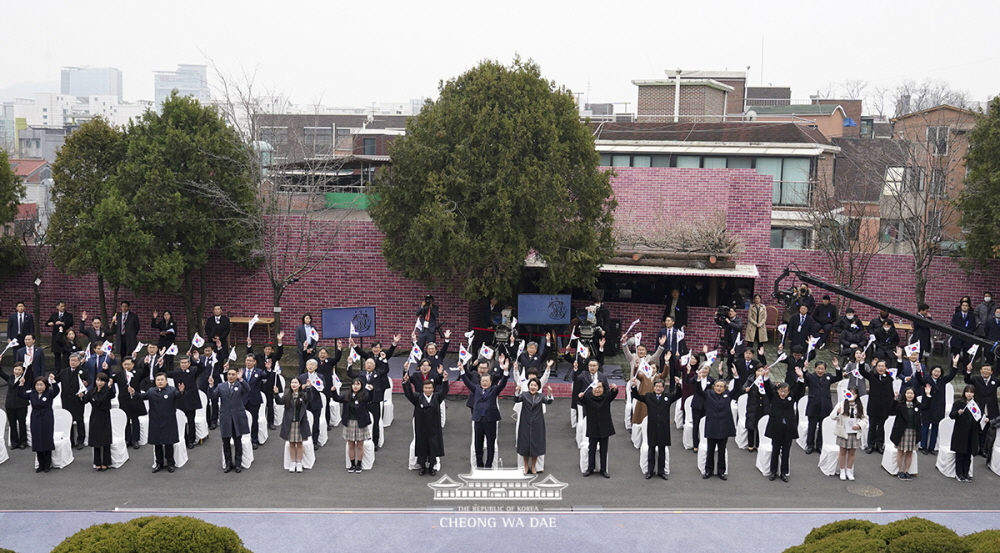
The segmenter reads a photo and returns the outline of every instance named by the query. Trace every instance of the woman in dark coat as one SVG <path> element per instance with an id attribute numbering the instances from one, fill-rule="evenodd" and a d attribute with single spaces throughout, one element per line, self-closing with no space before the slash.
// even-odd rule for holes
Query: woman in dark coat
<path id="1" fill-rule="evenodd" d="M 161 372 L 154 377 L 155 387 L 138 394 L 140 398 L 149 402 L 148 412 L 149 414 L 148 443 L 154 445 L 155 462 L 152 473 L 159 472 L 164 465 L 171 474 L 176 468 L 174 461 L 174 446 L 179 440 L 176 414 L 177 410 L 176 405 L 177 399 L 183 395 L 185 387 L 181 383 L 177 389 L 167 385 L 167 379 L 166 374 Z M 129 392 L 134 394 L 134 389 L 130 388 Z"/>
<path id="2" fill-rule="evenodd" d="M 111 417 L 112 400 L 115 396 L 114 387 L 109 385 L 109 379 L 107 374 L 102 372 L 97 375 L 94 388 L 88 390 L 82 398 L 83 404 L 90 403 L 91 411 L 88 438 L 88 443 L 94 450 L 94 466 L 96 470 L 101 472 L 106 471 L 111 463 L 111 453 L 110 448 L 113 437 Z"/>
<path id="3" fill-rule="evenodd" d="M 0 369 L 0 378 L 7 382 L 8 386 L 5 403 L 5 409 L 10 426 L 10 442 L 12 448 L 25 449 L 27 445 L 27 423 L 28 401 L 18 396 L 18 389 L 25 384 L 25 378 L 23 362 L 16 362 L 12 370 L 12 375 L 8 375 Z"/>
<path id="4" fill-rule="evenodd" d="M 421 468 L 420 475 L 430 474 L 432 476 L 436 474 L 435 466 L 439 457 L 444 456 L 443 437 L 441 425 L 441 406 L 449 392 L 449 382 L 446 380 L 441 383 L 440 387 L 436 387 L 433 379 L 424 380 L 422 384 L 422 393 L 418 393 L 414 390 L 408 374 L 404 374 L 402 385 L 405 397 L 414 405 L 413 423 L 414 427 L 414 453 Z"/>
<path id="5" fill-rule="evenodd" d="M 30 402 L 31 410 L 30 429 L 32 441 L 32 451 L 36 453 L 38 464 L 36 472 L 49 472 L 51 467 L 52 451 L 54 447 L 54 413 L 52 407 L 52 400 L 59 395 L 59 386 L 54 377 L 51 373 L 48 380 L 41 376 L 34 378 L 33 390 L 29 391 L 27 387 L 22 384 L 18 389 L 18 396 Z"/>
<path id="6" fill-rule="evenodd" d="M 70 328 L 64 333 L 58 333 L 54 342 L 53 351 L 62 353 L 64 361 L 62 366 L 55 367 L 55 370 L 58 371 L 68 367 L 69 356 L 78 352 L 84 352 L 86 349 L 86 344 L 82 345 L 74 329 Z"/>
<path id="7" fill-rule="evenodd" d="M 969 403 L 973 401 L 975 396 L 975 387 L 968 385 L 963 390 L 962 397 L 954 402 L 949 417 L 955 420 L 950 447 L 956 453 L 956 477 L 961 482 L 971 482 L 972 478 L 969 474 L 972 456 L 979 452 L 980 448 L 979 440 L 980 430 L 980 424 L 968 407 Z"/>
<path id="8" fill-rule="evenodd" d="M 737 398 L 738 394 L 728 391 L 728 378 L 717 380 L 713 383 L 711 391 L 707 391 L 703 384 L 704 380 L 700 379 L 696 382 L 695 393 L 703 399 L 705 411 L 705 437 L 707 441 L 707 454 L 703 479 L 709 478 L 717 467 L 719 477 L 723 480 L 727 480 L 726 453 L 728 438 L 736 436 L 736 430 L 732 415 L 731 402 Z M 718 453 L 718 463 L 714 460 L 716 449 Z"/>
<path id="9" fill-rule="evenodd" d="M 600 446 L 600 460 L 601 470 L 600 474 L 606 478 L 610 478 L 607 466 L 607 461 L 609 437 L 615 434 L 615 430 L 611 413 L 611 404 L 617 395 L 618 389 L 616 385 L 610 384 L 608 393 L 604 391 L 604 385 L 598 381 L 596 385 L 589 388 L 584 392 L 581 400 L 584 410 L 586 425 L 586 435 L 589 441 L 588 468 L 582 475 L 587 476 L 594 473 L 597 450 Z"/>
<path id="10" fill-rule="evenodd" d="M 280 437 L 289 443 L 289 453 L 293 467 L 288 471 L 301 473 L 303 469 L 302 465 L 303 455 L 303 442 L 311 437 L 311 430 L 307 416 L 308 412 L 307 405 L 317 392 L 308 379 L 304 386 L 298 378 L 290 379 L 283 396 L 276 385 L 273 389 L 274 399 L 277 404 L 285 406 L 283 417 L 279 432 Z"/>
<path id="11" fill-rule="evenodd" d="M 942 368 L 938 366 L 933 367 L 929 376 L 920 371 L 915 374 L 916 380 L 921 386 L 924 393 L 922 403 L 928 403 L 929 407 L 921 413 L 921 428 L 920 451 L 925 455 L 937 450 L 937 438 L 939 423 L 946 415 L 945 411 L 946 403 L 946 384 L 952 381 L 957 373 L 957 365 L 953 365 L 951 371 L 947 376 L 942 377 Z"/>
<path id="12" fill-rule="evenodd" d="M 632 396 L 639 402 L 645 405 L 647 410 L 646 424 L 647 456 L 647 466 L 646 479 L 651 479 L 654 473 L 666 480 L 668 476 L 665 466 L 666 448 L 671 445 L 670 428 L 672 421 L 670 410 L 671 405 L 680 399 L 682 392 L 682 386 L 680 377 L 675 377 L 676 384 L 674 393 L 667 396 L 665 382 L 660 379 L 654 380 L 652 391 L 640 395 L 635 378 L 631 381 L 632 389 Z"/>
<path id="13" fill-rule="evenodd" d="M 541 383 L 536 377 L 530 377 L 527 383 L 528 390 L 516 395 L 514 400 L 522 405 L 517 423 L 517 453 L 524 458 L 524 474 L 537 474 L 536 467 L 538 457 L 544 455 L 546 450 L 546 434 L 544 414 L 544 405 L 553 403 L 551 386 L 547 387 L 548 397 L 540 393 Z"/>
<path id="14" fill-rule="evenodd" d="M 175 344 L 177 333 L 176 322 L 172 319 L 172 314 L 169 310 L 165 310 L 161 316 L 154 310 L 151 328 L 158 330 L 158 337 L 157 344 L 159 351 L 164 352 L 171 346 Z M 173 370 L 174 355 L 164 355 L 164 368 L 167 370 Z M 188 387 L 189 390 L 194 390 L 194 387 Z"/>

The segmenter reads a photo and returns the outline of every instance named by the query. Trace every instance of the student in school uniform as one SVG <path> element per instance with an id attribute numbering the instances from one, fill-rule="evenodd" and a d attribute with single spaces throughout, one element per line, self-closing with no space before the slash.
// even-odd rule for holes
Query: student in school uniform
<path id="1" fill-rule="evenodd" d="M 371 427 L 372 423 L 369 406 L 372 399 L 371 392 L 374 387 L 370 384 L 364 384 L 361 379 L 355 378 L 351 383 L 350 391 L 341 395 L 334 389 L 329 390 L 332 399 L 344 405 L 342 412 L 343 422 L 343 437 L 348 445 L 348 453 L 350 461 L 349 473 L 361 473 L 364 450 L 364 442 L 371 439 Z"/>
<path id="2" fill-rule="evenodd" d="M 703 479 L 709 478 L 716 470 L 721 480 L 727 480 L 726 451 L 728 439 L 736 436 L 736 430 L 732 415 L 731 402 L 736 399 L 737 395 L 732 393 L 728 388 L 730 378 L 720 364 L 720 379 L 713 382 L 711 390 L 707 390 L 707 381 L 700 378 L 695 388 L 695 393 L 703 399 L 705 407 L 705 436 L 707 440 L 707 455 Z M 717 451 L 718 457 L 717 464 L 714 457 Z"/>
<path id="3" fill-rule="evenodd" d="M 347 377 L 360 380 L 368 392 L 369 399 L 367 405 L 371 422 L 370 430 L 376 451 L 379 447 L 381 406 L 385 391 L 388 387 L 388 374 L 389 368 L 387 363 L 380 367 L 375 358 L 369 357 L 363 361 L 363 370 L 355 372 L 352 367 L 348 367 Z"/>
<path id="4" fill-rule="evenodd" d="M 106 471 L 111 463 L 111 445 L 113 437 L 111 417 L 112 400 L 115 396 L 115 388 L 109 384 L 110 380 L 106 373 L 99 373 L 96 379 L 94 387 L 87 391 L 81 398 L 82 403 L 91 405 L 91 412 L 88 445 L 94 449 L 94 469 L 100 472 Z"/>
<path id="5" fill-rule="evenodd" d="M 978 453 L 980 449 L 979 439 L 980 423 L 968 407 L 970 402 L 974 402 L 976 390 L 972 385 L 966 385 L 963 390 L 961 398 L 955 400 L 949 416 L 955 421 L 950 447 L 956 453 L 956 477 L 961 482 L 971 482 L 972 478 L 969 474 L 972 457 Z"/>
<path id="6" fill-rule="evenodd" d="M 894 408 L 895 419 L 890 435 L 890 439 L 897 448 L 897 463 L 898 471 L 897 476 L 900 480 L 907 481 L 912 480 L 912 475 L 908 472 L 911 466 L 913 453 L 917 448 L 920 433 L 921 413 L 929 407 L 930 403 L 919 403 L 915 391 L 912 387 L 902 388 Z"/>
<path id="7" fill-rule="evenodd" d="M 277 386 L 273 386 L 274 399 L 276 403 L 285 407 L 279 433 L 280 437 L 288 442 L 289 448 L 289 454 L 292 464 L 289 472 L 299 473 L 303 472 L 302 460 L 304 455 L 303 442 L 311 437 L 311 429 L 308 423 L 308 413 L 307 404 L 317 392 L 308 379 L 304 384 L 295 378 L 289 381 L 283 395 Z"/>
<path id="8" fill-rule="evenodd" d="M 840 476 L 840 480 L 855 480 L 854 473 L 854 464 L 856 451 L 861 443 L 861 434 L 869 423 L 862 402 L 861 404 L 858 388 L 852 387 L 846 391 L 844 401 L 838 403 L 829 416 L 835 421 L 835 433 L 840 450 L 838 456 L 838 464 Z"/>
<path id="9" fill-rule="evenodd" d="M 779 477 L 784 482 L 788 482 L 790 449 L 793 441 L 798 437 L 798 417 L 795 400 L 805 382 L 801 368 L 797 373 L 798 379 L 791 387 L 785 382 L 779 383 L 775 386 L 768 377 L 767 371 L 763 376 L 762 383 L 770 405 L 769 419 L 764 433 L 772 442 L 769 480 L 773 481 Z"/>
<path id="10" fill-rule="evenodd" d="M 681 381 L 680 377 L 675 377 L 675 392 L 667 396 L 665 383 L 661 378 L 653 381 L 652 390 L 644 394 L 637 388 L 638 380 L 634 377 L 631 382 L 632 394 L 636 401 L 644 405 L 647 409 L 646 420 L 647 445 L 648 449 L 646 479 L 651 479 L 654 474 L 667 481 L 668 476 L 665 470 L 666 448 L 671 445 L 670 426 L 673 422 L 670 410 L 671 405 L 681 398 Z"/>
<path id="11" fill-rule="evenodd" d="M 857 388 L 859 391 L 859 397 L 867 394 L 867 382 L 865 374 L 873 368 L 866 361 L 866 354 L 864 349 L 854 349 L 844 368 L 843 376 L 847 381 L 846 388 Z"/>
<path id="12" fill-rule="evenodd" d="M 442 381 L 440 385 L 430 378 L 421 380 L 421 389 L 419 393 L 414 391 L 415 379 L 411 379 L 408 373 L 404 372 L 402 384 L 404 395 L 414 406 L 414 424 L 415 444 L 414 453 L 421 468 L 419 475 L 435 475 L 438 458 L 444 456 L 443 435 L 441 424 L 441 413 L 442 405 L 449 392 L 449 381 Z"/>
<path id="13" fill-rule="evenodd" d="M 611 414 L 611 403 L 617 395 L 618 389 L 615 384 L 611 384 L 608 391 L 605 391 L 604 384 L 599 381 L 584 392 L 580 399 L 584 410 L 586 422 L 586 435 L 589 441 L 588 462 L 588 467 L 583 476 L 589 476 L 594 473 L 597 449 L 600 448 L 601 475 L 607 478 L 611 478 L 607 466 L 609 437 L 615 434 L 614 424 Z"/>

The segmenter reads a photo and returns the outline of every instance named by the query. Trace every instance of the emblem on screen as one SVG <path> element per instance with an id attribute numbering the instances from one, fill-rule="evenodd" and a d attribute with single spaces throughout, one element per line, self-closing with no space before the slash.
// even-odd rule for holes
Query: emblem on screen
<path id="1" fill-rule="evenodd" d="M 565 302 L 561 300 L 554 300 L 549 303 L 548 308 L 548 315 L 551 320 L 561 320 L 565 318 L 567 313 L 567 310 Z"/>
<path id="2" fill-rule="evenodd" d="M 352 320 L 355 330 L 359 333 L 364 333 L 370 330 L 372 322 L 370 317 L 366 311 L 359 311 L 353 316 Z"/>

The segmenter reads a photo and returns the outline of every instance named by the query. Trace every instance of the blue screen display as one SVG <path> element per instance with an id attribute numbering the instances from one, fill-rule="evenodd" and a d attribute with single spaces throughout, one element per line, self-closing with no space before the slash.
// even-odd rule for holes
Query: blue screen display
<path id="1" fill-rule="evenodd" d="M 517 316 L 519 324 L 552 325 L 566 325 L 570 323 L 572 315 L 571 296 L 567 295 L 522 294 L 518 296 L 518 307 Z"/>
<path id="2" fill-rule="evenodd" d="M 322 309 L 322 339 L 351 338 L 350 327 L 352 322 L 357 333 L 355 337 L 374 337 L 376 332 L 376 319 L 374 306 L 362 307 L 338 308 Z"/>

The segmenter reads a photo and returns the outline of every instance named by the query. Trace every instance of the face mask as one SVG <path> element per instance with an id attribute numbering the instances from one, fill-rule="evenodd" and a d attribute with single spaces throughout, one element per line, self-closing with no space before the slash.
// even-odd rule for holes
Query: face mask
<path id="1" fill-rule="evenodd" d="M 850 315 L 846 315 L 846 317 L 848 320 L 852 320 L 854 319 L 854 315 L 848 314 Z"/>
<path id="2" fill-rule="evenodd" d="M 984 302 L 988 303 L 990 302 L 992 298 L 990 296 L 986 296 L 985 298 L 984 296 Z"/>

